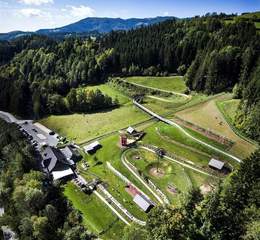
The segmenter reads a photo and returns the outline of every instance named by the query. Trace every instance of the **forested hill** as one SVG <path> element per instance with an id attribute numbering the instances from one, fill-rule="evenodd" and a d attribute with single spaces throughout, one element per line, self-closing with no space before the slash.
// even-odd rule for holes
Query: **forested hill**
<path id="1" fill-rule="evenodd" d="M 71 94 L 71 89 L 83 85 L 99 83 L 106 80 L 108 76 L 115 74 L 130 75 L 165 75 L 173 73 L 185 74 L 186 83 L 191 91 L 200 91 L 210 94 L 225 91 L 235 91 L 235 96 L 242 99 L 239 112 L 237 116 L 237 126 L 244 130 L 249 137 L 260 140 L 260 91 L 260 37 L 253 21 L 247 18 L 236 18 L 222 14 L 178 21 L 171 20 L 151 26 L 139 28 L 135 30 L 114 32 L 96 40 L 72 38 L 46 46 L 40 46 L 36 48 L 26 48 L 18 54 L 7 64 L 1 67 L 0 80 L 0 108 L 14 112 L 20 115 L 28 115 L 36 117 L 46 114 L 72 112 L 76 110 L 87 111 L 99 108 L 103 105 L 110 107 L 114 104 L 101 93 L 90 93 L 91 99 L 98 99 L 99 105 L 88 107 L 94 101 L 87 99 L 82 102 L 77 102 L 80 97 L 75 97 L 75 90 Z"/>
<path id="2" fill-rule="evenodd" d="M 256 19 L 252 20 L 247 18 L 221 15 L 212 17 L 195 18 L 190 20 L 178 21 L 171 21 L 133 31 L 125 32 L 114 32 L 102 39 L 102 47 L 105 49 L 110 48 L 114 49 L 113 59 L 116 69 L 113 70 L 129 75 L 142 74 L 149 75 L 174 73 L 185 74 L 186 85 L 193 91 L 201 91 L 209 94 L 218 93 L 224 91 L 234 91 L 235 97 L 242 99 L 236 119 L 236 125 L 250 137 L 260 141 L 260 106 L 260 35 L 256 28 Z"/>

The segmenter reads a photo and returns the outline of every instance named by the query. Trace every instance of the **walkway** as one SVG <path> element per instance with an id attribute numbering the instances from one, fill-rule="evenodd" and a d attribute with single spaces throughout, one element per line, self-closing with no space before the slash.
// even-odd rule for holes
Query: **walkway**
<path id="1" fill-rule="evenodd" d="M 105 195 L 103 196 L 96 190 L 93 191 L 94 194 L 111 209 L 125 224 L 130 225 L 130 223 L 114 208 L 111 204 L 111 202 L 119 209 L 132 221 L 140 225 L 144 226 L 146 223 L 136 218 L 130 213 L 129 213 L 127 209 L 122 206 L 105 188 L 102 184 L 98 184 L 97 187 L 99 190 L 101 192 Z M 76 179 L 77 180 L 86 186 L 88 183 L 82 176 L 77 174 L 77 176 L 75 180 L 74 179 L 74 183 L 77 183 Z M 79 186 L 78 183 L 77 186 Z"/>
<path id="2" fill-rule="evenodd" d="M 195 171 L 203 174 L 209 176 L 214 177 L 218 178 L 217 177 L 213 175 L 203 171 L 199 169 L 197 169 L 197 168 L 185 163 L 179 161 L 168 156 L 165 156 L 163 157 L 171 161 L 181 165 L 187 168 L 191 169 Z M 141 146 L 141 148 L 151 152 L 155 154 L 157 153 L 153 150 L 147 147 Z"/>
<path id="3" fill-rule="evenodd" d="M 144 185 L 152 194 L 161 204 L 164 204 L 164 202 L 152 189 L 136 172 L 126 163 L 125 158 L 125 153 L 123 153 L 121 157 L 121 160 L 124 166 L 134 175 L 136 179 L 139 179 L 137 180 L 143 184 L 141 185 Z"/>
<path id="4" fill-rule="evenodd" d="M 172 126 L 176 127 L 183 133 L 188 137 L 197 142 L 208 147 L 209 148 L 213 149 L 215 151 L 220 152 L 220 153 L 225 155 L 231 158 L 240 163 L 241 161 L 240 159 L 230 154 L 215 147 L 198 139 L 190 134 L 183 128 L 178 124 L 159 115 L 153 112 L 140 104 L 134 100 L 133 99 L 133 103 L 138 107 L 149 114 L 153 116 L 161 121 L 166 123 Z"/>

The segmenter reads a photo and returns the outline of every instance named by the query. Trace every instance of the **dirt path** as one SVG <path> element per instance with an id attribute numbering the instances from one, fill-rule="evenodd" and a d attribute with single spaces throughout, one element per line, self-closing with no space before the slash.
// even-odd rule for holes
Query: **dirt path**
<path id="1" fill-rule="evenodd" d="M 156 128 L 156 131 L 159 136 L 160 137 L 166 141 L 167 141 L 174 144 L 190 150 L 196 153 L 203 155 L 207 157 L 211 157 L 212 156 L 208 154 L 192 147 L 190 146 L 188 146 L 179 142 L 176 141 L 168 137 L 163 135 L 159 130 L 160 129 Z"/>
<path id="2" fill-rule="evenodd" d="M 164 102 L 168 102 L 169 103 L 173 102 L 173 101 L 162 98 L 150 95 L 148 97 L 150 98 Z"/>
<path id="3" fill-rule="evenodd" d="M 216 133 L 220 135 L 225 136 L 235 142 L 235 143 L 229 151 L 231 153 L 244 158 L 250 155 L 250 153 L 254 151 L 257 147 L 236 135 L 234 131 L 232 130 L 222 114 L 219 110 L 216 104 L 216 101 L 221 100 L 229 99 L 231 97 L 228 95 L 224 95 L 217 98 L 193 107 L 191 107 L 177 113 L 175 115 L 185 120 L 193 123 L 203 128 L 211 130 Z"/>
<path id="4" fill-rule="evenodd" d="M 157 114 L 146 108 L 134 100 L 133 99 L 133 103 L 141 109 L 151 115 L 155 117 L 161 121 L 166 123 L 177 128 L 188 137 L 197 142 L 203 145 L 227 156 L 240 163 L 242 161 L 239 158 L 225 151 L 221 150 L 220 149 L 209 144 L 193 136 L 184 129 L 183 127 L 176 123 Z"/>
<path id="5" fill-rule="evenodd" d="M 156 88 L 144 85 L 132 82 L 127 81 L 122 79 L 119 80 L 124 82 L 135 86 L 149 89 L 162 92 L 167 93 L 168 93 L 180 96 L 187 98 L 191 98 L 192 97 L 186 94 L 180 93 L 172 91 L 169 91 L 158 88 Z"/>

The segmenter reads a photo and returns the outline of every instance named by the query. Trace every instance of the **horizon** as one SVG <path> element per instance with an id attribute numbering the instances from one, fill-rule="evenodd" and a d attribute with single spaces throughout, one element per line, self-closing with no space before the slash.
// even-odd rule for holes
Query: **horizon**
<path id="1" fill-rule="evenodd" d="M 123 19 L 136 18 L 149 18 L 169 16 L 181 18 L 192 17 L 198 15 L 202 16 L 209 12 L 213 12 L 231 14 L 240 14 L 244 12 L 252 12 L 259 11 L 260 7 L 260 1 L 252 0 L 250 2 L 243 0 L 231 0 L 227 2 L 223 0 L 216 1 L 216 0 L 179 0 L 173 1 L 167 0 L 163 0 L 159 2 L 145 0 L 141 3 L 146 7 L 140 7 L 140 3 L 136 0 L 131 1 L 131 3 L 117 0 L 113 0 L 107 3 L 103 0 L 91 0 L 87 1 L 81 0 L 23 0 L 0 0 L 0 19 L 6 23 L 0 26 L 0 33 L 5 33 L 15 31 L 35 31 L 41 29 L 58 28 L 81 20 L 88 17 L 94 17 L 101 18 L 105 17 L 110 18 L 119 18 Z"/>

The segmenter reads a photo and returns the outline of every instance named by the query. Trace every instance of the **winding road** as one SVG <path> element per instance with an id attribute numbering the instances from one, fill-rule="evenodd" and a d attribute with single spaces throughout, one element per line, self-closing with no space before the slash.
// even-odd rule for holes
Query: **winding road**
<path id="1" fill-rule="evenodd" d="M 139 103 L 137 101 L 133 100 L 133 104 L 135 105 L 150 115 L 153 116 L 161 121 L 166 123 L 172 126 L 176 127 L 183 133 L 188 137 L 197 142 L 222 154 L 231 158 L 236 161 L 240 163 L 241 161 L 241 160 L 233 155 L 230 154 L 211 145 L 200 140 L 193 136 L 189 133 L 181 126 L 180 125 L 157 114 L 148 109 Z"/>

